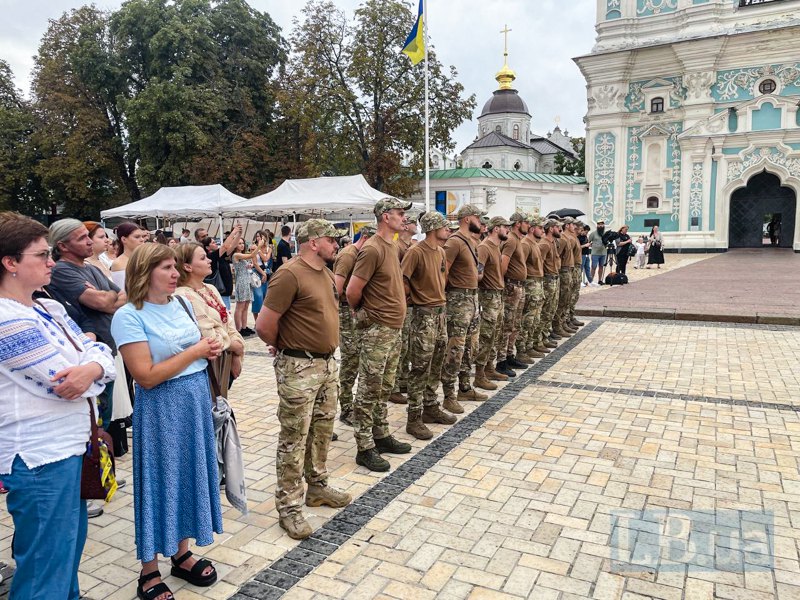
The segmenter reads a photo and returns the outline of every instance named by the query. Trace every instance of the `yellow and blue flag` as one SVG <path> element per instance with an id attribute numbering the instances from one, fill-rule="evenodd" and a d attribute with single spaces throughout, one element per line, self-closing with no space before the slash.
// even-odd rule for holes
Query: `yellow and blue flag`
<path id="1" fill-rule="evenodd" d="M 424 59 L 425 53 L 424 24 L 424 19 L 423 0 L 420 0 L 419 5 L 418 17 L 413 27 L 404 44 L 402 52 L 408 56 L 414 65 Z"/>

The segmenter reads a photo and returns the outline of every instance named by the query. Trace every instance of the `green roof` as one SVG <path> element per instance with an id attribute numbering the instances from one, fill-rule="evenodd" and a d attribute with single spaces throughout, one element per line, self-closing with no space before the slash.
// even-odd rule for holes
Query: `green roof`
<path id="1" fill-rule="evenodd" d="M 462 169 L 434 170 L 430 172 L 430 180 L 458 178 L 470 178 L 481 177 L 497 179 L 568 184 L 587 184 L 585 177 L 530 172 L 511 170 L 472 168 Z"/>

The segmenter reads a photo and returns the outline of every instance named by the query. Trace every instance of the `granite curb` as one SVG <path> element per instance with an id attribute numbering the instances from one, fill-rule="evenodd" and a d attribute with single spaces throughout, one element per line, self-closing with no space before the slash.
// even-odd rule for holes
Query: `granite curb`
<path id="1" fill-rule="evenodd" d="M 763 313 L 749 314 L 721 313 L 711 313 L 683 311 L 679 309 L 651 309 L 605 306 L 601 308 L 576 309 L 576 314 L 591 317 L 606 317 L 640 319 L 687 321 L 697 321 L 727 323 L 735 323 L 794 326 L 800 327 L 800 316 L 795 315 Z"/>

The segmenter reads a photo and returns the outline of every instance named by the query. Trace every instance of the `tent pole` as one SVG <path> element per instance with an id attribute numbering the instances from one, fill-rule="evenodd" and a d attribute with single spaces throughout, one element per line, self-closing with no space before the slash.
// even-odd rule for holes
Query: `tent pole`
<path id="1" fill-rule="evenodd" d="M 221 245 L 225 241 L 223 237 L 224 233 L 224 222 L 221 213 L 219 215 L 219 237 L 221 241 Z"/>

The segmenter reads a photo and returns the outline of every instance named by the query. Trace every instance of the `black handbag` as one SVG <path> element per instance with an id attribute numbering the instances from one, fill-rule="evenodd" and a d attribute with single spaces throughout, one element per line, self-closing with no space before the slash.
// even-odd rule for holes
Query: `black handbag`
<path id="1" fill-rule="evenodd" d="M 219 269 L 217 269 L 216 273 L 208 277 L 204 281 L 204 283 L 207 283 L 215 287 L 221 296 L 225 296 L 227 291 L 224 283 Z"/>

